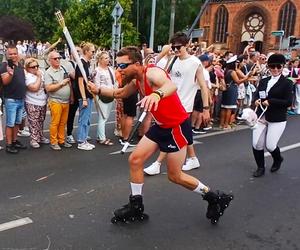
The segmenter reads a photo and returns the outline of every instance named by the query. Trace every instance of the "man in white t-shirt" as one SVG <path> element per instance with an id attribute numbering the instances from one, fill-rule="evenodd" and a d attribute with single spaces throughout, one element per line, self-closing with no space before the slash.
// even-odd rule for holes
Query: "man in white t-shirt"
<path id="1" fill-rule="evenodd" d="M 191 114 L 193 110 L 193 105 L 195 96 L 198 89 L 201 88 L 201 94 L 203 102 L 203 118 L 204 122 L 208 122 L 210 118 L 208 102 L 209 98 L 209 92 L 206 84 L 204 78 L 202 65 L 200 61 L 197 57 L 190 55 L 187 51 L 189 40 L 187 36 L 183 32 L 178 32 L 170 39 L 171 47 L 169 44 L 169 50 L 165 49 L 166 53 L 171 49 L 175 52 L 176 59 L 175 62 L 170 64 L 172 66 L 169 73 L 170 73 L 171 79 L 177 86 L 177 92 L 180 99 L 187 113 Z M 188 157 L 186 163 L 182 168 L 184 170 L 189 170 L 194 169 L 200 167 L 200 164 L 195 154 L 193 144 L 187 146 L 187 153 Z M 144 169 L 144 172 L 149 175 L 155 175 L 160 173 L 161 162 L 164 158 L 166 154 L 160 153 L 158 159 L 151 165 L 149 167 Z M 165 55 L 161 55 L 162 58 Z"/>

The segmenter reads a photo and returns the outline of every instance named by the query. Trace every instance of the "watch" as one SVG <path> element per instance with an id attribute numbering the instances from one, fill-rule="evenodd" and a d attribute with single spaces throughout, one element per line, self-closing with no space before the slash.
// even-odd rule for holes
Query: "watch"
<path id="1" fill-rule="evenodd" d="M 205 110 L 209 110 L 209 106 L 203 106 L 204 111 Z"/>
<path id="2" fill-rule="evenodd" d="M 153 91 L 153 93 L 155 93 L 159 95 L 161 99 L 162 98 L 164 97 L 164 92 L 163 91 L 158 89 L 158 90 Z"/>

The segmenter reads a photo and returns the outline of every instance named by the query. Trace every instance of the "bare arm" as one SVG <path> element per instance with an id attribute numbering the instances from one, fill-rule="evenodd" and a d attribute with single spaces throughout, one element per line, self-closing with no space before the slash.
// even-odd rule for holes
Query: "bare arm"
<path id="1" fill-rule="evenodd" d="M 162 58 L 168 54 L 171 48 L 171 47 L 170 43 L 169 45 L 164 45 L 161 52 L 157 55 L 156 59 L 156 63 L 158 63 Z"/>
<path id="2" fill-rule="evenodd" d="M 249 75 L 251 74 L 245 76 L 245 74 L 243 78 L 239 78 L 239 77 L 236 71 L 233 70 L 231 73 L 231 76 L 234 82 L 238 84 L 238 85 L 248 80 L 249 79 Z"/>
<path id="3" fill-rule="evenodd" d="M 8 85 L 12 80 L 14 72 L 14 70 L 8 66 L 7 67 L 7 72 L 2 73 L 1 76 L 3 85 Z"/>
<path id="4" fill-rule="evenodd" d="M 205 81 L 204 76 L 203 69 L 202 65 L 199 65 L 196 72 L 196 78 L 199 85 L 201 89 L 201 94 L 203 105 L 203 117 L 204 123 L 208 123 L 210 121 L 209 104 L 209 99 L 210 97 L 209 90 Z"/>
<path id="5" fill-rule="evenodd" d="M 114 98 L 125 98 L 131 95 L 137 91 L 135 84 L 135 81 L 131 81 L 130 83 L 125 85 L 124 87 L 116 89 L 112 89 L 104 87 L 97 87 L 94 83 L 90 82 L 88 84 L 88 88 L 93 94 L 97 95 L 101 95 Z"/>
<path id="6" fill-rule="evenodd" d="M 142 100 L 137 103 L 137 105 L 139 105 L 146 111 L 151 111 L 152 109 L 155 111 L 157 110 L 159 101 L 163 98 L 172 95 L 177 89 L 176 85 L 169 79 L 164 71 L 158 68 L 153 68 L 148 70 L 146 74 L 146 76 L 149 81 L 151 85 L 153 90 L 158 90 L 163 93 L 163 97 L 162 97 L 157 93 L 154 92 L 149 95 L 144 97 Z"/>
<path id="7" fill-rule="evenodd" d="M 53 92 L 57 91 L 63 87 L 64 86 L 68 84 L 69 80 L 69 78 L 64 79 L 62 82 L 59 83 L 55 82 L 51 84 L 47 84 L 45 87 L 46 91 L 49 92 Z"/>
<path id="8" fill-rule="evenodd" d="M 37 75 L 36 81 L 27 85 L 27 89 L 32 92 L 37 92 L 40 88 L 42 82 L 42 78 L 40 73 L 39 75 Z"/>

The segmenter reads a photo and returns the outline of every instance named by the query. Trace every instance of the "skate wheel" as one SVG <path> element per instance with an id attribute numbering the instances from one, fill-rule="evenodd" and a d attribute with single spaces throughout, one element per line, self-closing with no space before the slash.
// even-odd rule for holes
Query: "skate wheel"
<path id="1" fill-rule="evenodd" d="M 139 219 L 137 220 L 142 221 L 146 220 L 150 217 L 146 214 L 143 214 L 137 218 Z"/>
<path id="2" fill-rule="evenodd" d="M 114 216 L 111 220 L 111 223 L 116 224 L 117 222 L 116 216 L 115 218 Z"/>
<path id="3" fill-rule="evenodd" d="M 218 220 L 214 219 L 211 219 L 211 224 L 217 224 Z"/>
<path id="4" fill-rule="evenodd" d="M 135 217 L 131 217 L 130 220 L 132 222 L 136 221 L 135 220 Z"/>

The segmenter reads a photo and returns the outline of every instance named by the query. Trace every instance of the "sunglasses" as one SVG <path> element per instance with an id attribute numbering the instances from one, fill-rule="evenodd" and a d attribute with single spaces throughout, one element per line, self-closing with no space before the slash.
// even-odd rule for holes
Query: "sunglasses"
<path id="1" fill-rule="evenodd" d="M 50 59 L 56 60 L 60 60 L 62 58 L 60 57 L 54 57 L 56 58 L 52 58 Z"/>
<path id="2" fill-rule="evenodd" d="M 268 67 L 271 69 L 276 69 L 274 68 L 278 69 L 282 69 L 283 66 L 280 64 L 268 64 Z"/>
<path id="3" fill-rule="evenodd" d="M 171 50 L 175 51 L 176 48 L 179 52 L 180 48 L 184 45 L 175 45 L 170 47 L 173 49 Z"/>
<path id="4" fill-rule="evenodd" d="M 119 63 L 121 64 L 117 64 L 117 68 L 124 69 L 125 69 L 130 65 L 135 64 L 133 63 Z"/>
<path id="5" fill-rule="evenodd" d="M 34 66 L 30 66 L 27 68 L 34 69 L 36 68 L 37 70 L 39 67 L 39 65 L 32 65 Z"/>

